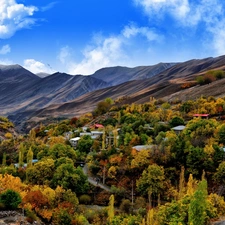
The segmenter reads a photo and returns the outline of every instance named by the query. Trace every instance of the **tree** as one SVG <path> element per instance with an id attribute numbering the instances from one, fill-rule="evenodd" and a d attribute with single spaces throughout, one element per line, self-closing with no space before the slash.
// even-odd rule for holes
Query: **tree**
<path id="1" fill-rule="evenodd" d="M 224 146 L 225 144 L 225 124 L 223 124 L 220 128 L 218 134 L 219 138 L 219 142 L 223 144 Z"/>
<path id="2" fill-rule="evenodd" d="M 51 180 L 53 177 L 55 169 L 55 164 L 54 166 L 55 161 L 52 159 L 45 158 L 47 159 L 43 160 L 42 160 L 34 164 L 34 166 L 27 168 L 26 172 L 27 174 L 27 178 L 28 182 L 30 182 L 34 184 L 44 185 L 45 184 L 49 184 Z"/>
<path id="3" fill-rule="evenodd" d="M 28 168 L 32 166 L 33 154 L 33 152 L 31 148 L 28 150 L 27 157 L 27 166 Z"/>
<path id="4" fill-rule="evenodd" d="M 191 140 L 192 145 L 202 147 L 204 147 L 206 143 L 209 138 L 215 138 L 216 131 L 218 124 L 218 122 L 214 119 L 202 119 L 196 118 L 188 122 L 184 131 L 183 132 L 186 137 L 190 142 Z"/>
<path id="5" fill-rule="evenodd" d="M 22 142 L 19 147 L 19 167 L 22 167 L 24 163 L 24 156 L 25 148 Z"/>
<path id="6" fill-rule="evenodd" d="M 71 216 L 68 212 L 67 210 L 60 208 L 62 209 L 57 210 L 57 211 L 54 215 L 53 221 L 55 224 L 66 225 L 71 225 L 72 220 Z"/>
<path id="7" fill-rule="evenodd" d="M 6 153 L 4 151 L 2 161 L 2 166 L 6 166 Z"/>
<path id="8" fill-rule="evenodd" d="M 105 101 L 106 102 L 111 105 L 115 102 L 110 98 L 106 98 Z"/>
<path id="9" fill-rule="evenodd" d="M 7 191 L 2 193 L 0 196 L 0 202 L 4 204 L 4 206 L 8 209 L 16 209 L 18 206 L 22 201 L 21 197 L 19 193 L 13 190 L 9 189 Z"/>
<path id="10" fill-rule="evenodd" d="M 26 203 L 30 203 L 33 210 L 34 209 L 38 209 L 43 208 L 43 207 L 48 205 L 49 204 L 48 199 L 40 190 L 34 190 L 36 191 L 31 191 L 27 193 L 25 197 L 23 198 L 23 202 Z"/>
<path id="11" fill-rule="evenodd" d="M 77 158 L 76 152 L 74 150 L 71 146 L 63 144 L 59 143 L 61 144 L 56 144 L 51 147 L 49 152 L 49 156 L 55 160 L 60 158 L 63 157 L 67 157 L 73 160 L 73 162 L 75 162 Z"/>
<path id="12" fill-rule="evenodd" d="M 179 188 L 178 199 L 184 198 L 183 197 L 185 192 L 185 181 L 184 174 L 185 170 L 183 166 L 182 165 L 181 169 L 179 183 Z"/>
<path id="13" fill-rule="evenodd" d="M 132 158 L 131 164 L 131 168 L 135 168 L 140 169 L 140 170 L 144 168 L 149 164 L 150 160 L 150 150 L 144 150 L 137 152 L 137 153 L 134 158 L 133 160 Z"/>
<path id="14" fill-rule="evenodd" d="M 53 178 L 51 182 L 52 187 L 62 186 L 65 189 L 70 189 L 77 193 L 81 194 L 86 193 L 89 187 L 87 176 L 85 175 L 80 167 L 76 168 L 71 164 L 61 164 L 56 170 L 53 176 Z"/>
<path id="15" fill-rule="evenodd" d="M 94 141 L 93 140 L 91 137 L 92 136 L 87 135 L 83 135 L 85 136 L 82 136 L 78 143 L 76 149 L 77 147 L 77 150 L 83 153 L 87 153 L 91 151 L 90 150 L 92 146 Z"/>
<path id="16" fill-rule="evenodd" d="M 111 223 L 114 217 L 114 195 L 111 195 L 109 199 L 108 214 L 108 219 L 109 223 Z"/>
<path id="17" fill-rule="evenodd" d="M 96 109 L 94 110 L 94 114 L 99 115 L 101 115 L 105 113 L 109 110 L 110 106 L 110 103 L 109 103 L 105 101 L 102 101 L 98 103 Z"/>
<path id="18" fill-rule="evenodd" d="M 77 183 L 78 177 L 79 176 L 75 173 L 75 169 L 73 165 L 71 164 L 61 164 L 55 171 L 53 178 L 51 182 L 52 187 L 57 187 L 58 185 L 63 187 L 65 189 L 74 189 Z"/>
<path id="19" fill-rule="evenodd" d="M 190 202 L 188 214 L 188 224 L 191 225 L 204 225 L 206 221 L 206 215 L 207 201 L 206 202 L 207 195 L 207 184 L 206 180 L 202 180 L 199 184 L 197 189 L 194 194 L 193 197 Z"/>
<path id="20" fill-rule="evenodd" d="M 137 186 L 138 191 L 142 193 L 143 194 L 148 194 L 149 201 L 149 205 L 151 208 L 152 202 L 152 195 L 158 196 L 162 191 L 164 186 L 163 181 L 164 183 L 165 178 L 164 173 L 164 168 L 157 165 L 158 164 L 153 164 L 148 167 L 148 168 L 144 170 L 140 178 L 138 179 L 136 184 Z"/>
<path id="21" fill-rule="evenodd" d="M 172 127 L 179 126 L 180 125 L 184 125 L 184 121 L 183 118 L 179 117 L 180 116 L 176 116 L 174 117 L 169 121 L 169 125 Z"/>
<path id="22" fill-rule="evenodd" d="M 224 161 L 220 163 L 218 168 L 217 169 L 216 173 L 215 173 L 213 178 L 214 178 L 215 181 L 219 184 L 224 185 L 225 183 L 225 161 Z"/>

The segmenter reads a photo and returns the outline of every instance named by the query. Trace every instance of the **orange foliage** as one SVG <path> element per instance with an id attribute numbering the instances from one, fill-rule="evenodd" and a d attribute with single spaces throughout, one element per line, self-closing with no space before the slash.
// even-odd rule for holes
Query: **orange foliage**
<path id="1" fill-rule="evenodd" d="M 38 211 L 38 215 L 42 217 L 44 219 L 48 221 L 50 221 L 52 217 L 53 213 L 52 210 L 46 209 L 39 209 Z"/>
<path id="2" fill-rule="evenodd" d="M 68 210 L 66 211 L 70 214 L 74 214 L 75 211 L 74 206 L 72 203 L 64 201 L 65 202 L 60 203 L 58 206 L 58 208 Z"/>
<path id="3" fill-rule="evenodd" d="M 131 156 L 135 157 L 133 156 L 137 155 L 137 150 L 134 148 L 132 148 L 131 152 Z"/>
<path id="4" fill-rule="evenodd" d="M 193 82 L 186 82 L 188 83 L 183 83 L 181 86 L 182 89 L 184 89 L 192 87 L 197 84 Z"/>
<path id="5" fill-rule="evenodd" d="M 100 165 L 102 166 L 106 166 L 108 162 L 108 160 L 100 160 Z"/>
<path id="6" fill-rule="evenodd" d="M 32 209 L 36 209 L 35 210 L 42 207 L 47 206 L 49 203 L 47 197 L 44 195 L 43 195 L 41 191 L 37 190 L 38 191 L 31 191 L 23 198 L 23 202 L 26 203 L 30 203 L 32 207 Z"/>
<path id="7" fill-rule="evenodd" d="M 120 164 L 122 160 L 122 157 L 121 157 L 117 155 L 113 156 L 112 156 L 109 161 L 111 164 Z"/>

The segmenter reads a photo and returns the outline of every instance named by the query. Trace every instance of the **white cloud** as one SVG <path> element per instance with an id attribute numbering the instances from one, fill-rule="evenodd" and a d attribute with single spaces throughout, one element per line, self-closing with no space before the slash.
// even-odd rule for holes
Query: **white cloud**
<path id="1" fill-rule="evenodd" d="M 27 28 L 29 27 L 35 23 L 35 19 L 31 18 L 31 17 L 34 13 L 34 12 L 38 10 L 37 7 L 33 6 L 26 6 L 22 4 L 18 4 L 15 0 L 0 0 L 0 6 L 1 4 L 0 11 L 0 38 L 3 39 L 9 38 L 14 35 L 15 32 L 23 28 Z"/>
<path id="2" fill-rule="evenodd" d="M 80 63 L 76 63 L 72 62 L 68 64 L 68 67 L 69 73 L 74 74 L 84 74 L 88 75 L 93 73 L 100 68 L 115 65 L 117 65 L 120 60 L 120 62 L 125 59 L 123 58 L 125 57 L 122 51 L 122 44 L 123 46 L 122 39 L 119 37 L 109 37 L 101 41 L 97 40 L 98 44 L 91 46 L 86 47 L 84 51 L 83 52 L 84 58 Z"/>
<path id="3" fill-rule="evenodd" d="M 147 27 L 139 27 L 133 24 L 131 24 L 123 29 L 120 34 L 112 36 L 104 37 L 99 34 L 94 35 L 91 45 L 86 46 L 82 52 L 83 56 L 83 60 L 81 62 L 77 62 L 72 59 L 71 49 L 67 46 L 63 47 L 60 52 L 58 56 L 60 62 L 66 66 L 68 73 L 73 74 L 77 74 L 88 75 L 93 74 L 97 70 L 101 68 L 106 67 L 121 65 L 132 65 L 133 60 L 127 50 L 127 45 L 129 45 L 129 48 L 136 45 L 133 39 L 137 36 L 141 37 L 143 41 L 147 41 L 150 47 L 152 41 L 158 41 L 163 38 L 153 30 Z"/>
<path id="4" fill-rule="evenodd" d="M 61 63 L 64 64 L 67 62 L 68 59 L 69 61 L 70 55 L 71 57 L 70 50 L 69 46 L 64 46 L 66 47 L 62 47 L 60 50 L 60 52 L 58 56 L 58 57 Z"/>
<path id="5" fill-rule="evenodd" d="M 33 59 L 26 59 L 25 61 L 24 59 L 24 64 L 23 66 L 28 70 L 36 74 L 39 73 L 43 72 L 47 73 L 51 73 L 49 74 L 56 72 L 48 65 L 46 65 L 39 61 L 37 61 Z"/>
<path id="6" fill-rule="evenodd" d="M 54 1 L 56 2 L 52 2 L 48 4 L 47 5 L 42 7 L 41 10 L 42 11 L 46 11 L 54 7 L 58 2 Z"/>
<path id="7" fill-rule="evenodd" d="M 153 30 L 148 27 L 137 27 L 136 25 L 132 24 L 127 26 L 126 26 L 122 32 L 123 36 L 129 39 L 130 38 L 139 35 L 141 35 L 147 38 L 148 41 L 160 41 L 162 38 L 162 36 L 158 34 Z"/>
<path id="8" fill-rule="evenodd" d="M 132 0 L 139 6 L 143 7 L 145 13 L 151 20 L 155 18 L 161 19 L 167 14 L 171 16 L 175 19 L 177 25 L 185 28 L 187 27 L 196 28 L 200 27 L 200 29 L 205 33 L 201 35 L 202 40 L 201 41 L 205 43 L 207 39 L 212 39 L 208 43 L 208 48 L 213 49 L 216 54 L 225 54 L 224 24 L 225 20 L 224 13 L 225 10 L 223 1 L 217 0 L 202 0 L 198 1 L 184 0 Z"/>
<path id="9" fill-rule="evenodd" d="M 211 28 L 211 32 L 213 33 L 213 40 L 211 40 L 211 44 L 215 50 L 217 54 L 221 55 L 225 54 L 225 20 L 223 20 L 216 26 Z"/>
<path id="10" fill-rule="evenodd" d="M 158 16 L 160 16 L 166 11 L 171 13 L 176 17 L 181 19 L 185 17 L 190 12 L 190 8 L 188 0 L 134 0 L 134 1 L 137 5 L 141 5 L 144 9 L 147 14 L 147 15 L 152 16 L 154 12 L 154 14 L 158 14 Z"/>
<path id="11" fill-rule="evenodd" d="M 0 54 L 3 55 L 8 54 L 6 53 L 10 53 L 11 49 L 9 45 L 4 45 L 0 50 Z"/>

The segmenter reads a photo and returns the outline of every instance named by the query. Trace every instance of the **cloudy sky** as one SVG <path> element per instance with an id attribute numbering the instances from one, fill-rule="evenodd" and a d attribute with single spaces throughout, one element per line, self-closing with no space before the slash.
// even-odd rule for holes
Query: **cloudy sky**
<path id="1" fill-rule="evenodd" d="M 0 64 L 20 64 L 34 73 L 43 72 L 51 73 L 58 71 L 67 73 L 88 75 L 103 67 L 116 66 L 116 65 L 132 67 L 142 65 L 152 65 L 161 62 L 178 62 L 196 58 L 213 57 L 225 54 L 225 1 L 221 0 L 60 0 L 56 1 L 36 0 L 0 0 Z"/>

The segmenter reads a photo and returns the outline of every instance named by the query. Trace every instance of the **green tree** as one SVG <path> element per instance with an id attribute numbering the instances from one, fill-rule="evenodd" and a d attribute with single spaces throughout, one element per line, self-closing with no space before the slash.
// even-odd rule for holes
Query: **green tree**
<path id="1" fill-rule="evenodd" d="M 105 101 L 106 102 L 111 105 L 115 102 L 110 98 L 106 98 Z"/>
<path id="2" fill-rule="evenodd" d="M 30 182 L 34 184 L 44 185 L 45 184 L 49 184 L 53 177 L 55 169 L 55 162 L 53 159 L 49 159 L 47 158 L 45 159 L 40 161 L 36 163 L 31 167 L 27 168 L 26 172 L 27 174 L 27 178 L 28 182 Z"/>
<path id="3" fill-rule="evenodd" d="M 181 125 L 184 125 L 184 119 L 178 116 L 173 117 L 169 122 L 169 124 L 172 128 L 173 127 Z"/>
<path id="4" fill-rule="evenodd" d="M 20 143 L 19 150 L 19 167 L 22 167 L 24 163 L 24 156 L 25 148 L 23 143 Z"/>
<path id="5" fill-rule="evenodd" d="M 98 103 L 96 109 L 94 110 L 94 114 L 99 115 L 101 115 L 107 112 L 110 108 L 110 104 L 109 103 L 105 101 L 102 101 Z"/>
<path id="6" fill-rule="evenodd" d="M 52 187 L 62 186 L 65 189 L 70 189 L 77 193 L 81 194 L 86 193 L 89 187 L 87 176 L 85 175 L 80 167 L 76 168 L 71 164 L 61 164 L 56 170 L 53 176 L 53 178 L 51 182 Z"/>
<path id="7" fill-rule="evenodd" d="M 6 166 L 6 153 L 4 151 L 2 161 L 2 166 Z"/>
<path id="8" fill-rule="evenodd" d="M 31 148 L 31 146 L 29 150 L 28 149 L 27 158 L 27 166 L 28 168 L 32 166 L 33 156 L 33 152 Z"/>
<path id="9" fill-rule="evenodd" d="M 225 144 L 225 124 L 223 124 L 219 129 L 218 135 L 219 137 L 219 142 L 223 144 L 224 146 Z"/>
<path id="10" fill-rule="evenodd" d="M 16 192 L 13 190 L 8 189 L 7 191 L 2 193 L 0 196 L 0 202 L 4 204 L 4 206 L 8 209 L 16 209 L 18 206 L 22 201 L 20 194 L 17 192 Z"/>
<path id="11" fill-rule="evenodd" d="M 73 160 L 73 162 L 75 162 L 77 158 L 76 153 L 72 147 L 68 145 L 63 144 L 59 143 L 61 144 L 55 144 L 50 148 L 49 152 L 49 156 L 55 160 L 60 158 L 63 157 L 67 157 Z"/>
<path id="12" fill-rule="evenodd" d="M 71 215 L 70 215 L 66 209 L 60 208 L 62 209 L 57 210 L 57 211 L 54 215 L 53 214 L 54 218 L 53 220 L 55 224 L 66 225 L 71 225 L 72 219 Z"/>
<path id="13" fill-rule="evenodd" d="M 207 184 L 206 180 L 204 180 L 200 182 L 197 189 L 194 194 L 193 197 L 190 202 L 188 214 L 188 224 L 191 225 L 202 225 L 206 224 L 206 215 L 207 203 L 206 199 L 207 197 Z"/>
<path id="14" fill-rule="evenodd" d="M 148 168 L 144 170 L 141 176 L 137 181 L 136 183 L 137 187 L 137 190 L 143 194 L 148 194 L 149 204 L 151 208 L 152 200 L 152 195 L 157 196 L 162 192 L 164 185 L 165 176 L 164 175 L 164 168 L 157 165 L 158 164 L 153 164 L 148 166 Z"/>
<path id="15" fill-rule="evenodd" d="M 225 161 L 224 161 L 220 163 L 218 168 L 217 169 L 216 173 L 214 174 L 213 178 L 217 183 L 218 184 L 224 185 L 225 183 Z"/>
<path id="16" fill-rule="evenodd" d="M 85 136 L 82 136 L 77 145 L 77 150 L 81 152 L 87 153 L 91 151 L 90 150 L 92 146 L 94 141 L 93 140 L 91 137 L 92 136 L 87 135 L 83 135 Z"/>

